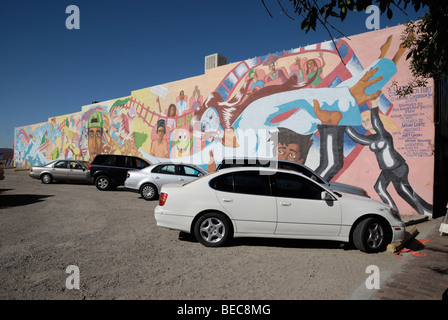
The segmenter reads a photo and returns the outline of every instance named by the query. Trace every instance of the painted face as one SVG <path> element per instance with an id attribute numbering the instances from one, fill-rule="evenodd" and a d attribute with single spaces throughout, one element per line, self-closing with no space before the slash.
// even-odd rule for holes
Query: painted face
<path id="1" fill-rule="evenodd" d="M 183 129 L 178 129 L 176 133 L 175 134 L 174 140 L 177 141 L 176 147 L 178 152 L 183 155 L 188 155 L 189 153 L 190 139 L 190 134 L 187 130 Z"/>
<path id="2" fill-rule="evenodd" d="M 159 126 L 161 127 L 158 127 L 157 132 L 157 134 L 159 138 L 163 138 L 163 137 L 165 133 L 165 128 L 163 126 Z"/>
<path id="3" fill-rule="evenodd" d="M 314 61 L 315 60 L 309 60 L 307 63 L 307 65 L 309 69 L 313 69 L 316 65 Z"/>
<path id="4" fill-rule="evenodd" d="M 369 131 L 373 129 L 372 122 L 371 124 L 371 119 L 370 115 L 366 115 L 362 117 L 362 124 L 365 129 Z"/>
<path id="5" fill-rule="evenodd" d="M 92 159 L 98 154 L 101 154 L 103 145 L 102 140 L 102 128 L 100 127 L 94 127 L 89 129 L 88 134 L 88 142 L 89 152 Z"/>
<path id="6" fill-rule="evenodd" d="M 303 163 L 303 159 L 301 159 L 301 155 L 300 148 L 298 144 L 292 143 L 287 145 L 285 144 L 279 143 L 278 146 L 277 154 L 277 158 L 281 160 L 287 160 L 296 162 Z"/>
<path id="7" fill-rule="evenodd" d="M 204 131 L 205 132 L 209 132 L 214 133 L 219 135 L 223 135 L 223 131 L 221 125 L 220 126 L 220 121 L 218 113 L 215 108 L 208 108 L 204 113 L 201 118 L 201 126 Z"/>

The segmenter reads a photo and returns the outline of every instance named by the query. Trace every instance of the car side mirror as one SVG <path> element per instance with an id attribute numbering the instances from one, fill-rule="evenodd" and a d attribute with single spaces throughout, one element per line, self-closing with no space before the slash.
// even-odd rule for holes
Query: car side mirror
<path id="1" fill-rule="evenodd" d="M 326 191 L 322 191 L 321 195 L 321 199 L 327 201 L 333 201 L 335 200 L 331 194 L 330 194 Z"/>

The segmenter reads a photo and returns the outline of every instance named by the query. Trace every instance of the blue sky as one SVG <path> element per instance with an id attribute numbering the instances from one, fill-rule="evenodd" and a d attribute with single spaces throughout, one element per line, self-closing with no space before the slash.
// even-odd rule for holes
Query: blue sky
<path id="1" fill-rule="evenodd" d="M 47 121 L 48 118 L 80 111 L 82 106 L 95 101 L 103 101 L 130 95 L 130 91 L 204 74 L 204 57 L 210 54 L 219 53 L 227 57 L 228 62 L 235 62 L 254 57 L 324 41 L 331 39 L 322 26 L 315 32 L 311 31 L 307 34 L 300 29 L 300 19 L 293 21 L 283 14 L 276 0 L 264 0 L 272 15 L 271 19 L 260 0 L 230 0 L 224 1 L 202 0 L 88 0 L 82 1 L 48 0 L 0 1 L 0 48 L 0 147 L 12 148 L 14 141 L 14 128 Z M 348 36 L 369 31 L 365 24 L 368 14 L 361 12 L 349 14 L 344 23 L 336 23 L 337 27 Z M 402 24 L 409 20 L 417 20 L 423 13 L 423 9 L 417 14 L 408 9 L 408 16 L 396 10 L 392 21 L 381 15 L 380 28 Z M 77 5 L 80 12 L 80 29 L 67 30 L 66 24 L 68 5 Z"/>

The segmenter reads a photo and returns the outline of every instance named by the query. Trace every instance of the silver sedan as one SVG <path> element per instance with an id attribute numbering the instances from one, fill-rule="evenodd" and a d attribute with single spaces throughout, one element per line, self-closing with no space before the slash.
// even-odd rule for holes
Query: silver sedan
<path id="1" fill-rule="evenodd" d="M 132 170 L 128 171 L 124 186 L 128 190 L 140 193 L 145 200 L 153 200 L 158 197 L 161 187 L 166 184 L 173 183 L 186 183 L 208 174 L 208 172 L 197 166 L 190 164 L 159 163 L 140 170 Z"/>
<path id="2" fill-rule="evenodd" d="M 65 181 L 84 182 L 91 183 L 90 174 L 88 168 L 89 164 L 87 161 L 71 160 L 56 160 L 44 166 L 32 166 L 30 170 L 29 177 L 36 179 L 40 179 L 43 183 L 48 184 L 54 181 Z"/>

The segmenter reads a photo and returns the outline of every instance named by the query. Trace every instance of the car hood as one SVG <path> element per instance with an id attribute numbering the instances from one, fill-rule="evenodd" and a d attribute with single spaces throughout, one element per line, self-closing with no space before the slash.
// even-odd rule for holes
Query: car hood
<path id="1" fill-rule="evenodd" d="M 384 203 L 374 199 L 349 193 L 344 193 L 340 192 L 341 197 L 337 197 L 343 207 L 353 209 L 361 208 L 365 212 L 371 211 L 374 212 L 382 212 L 384 217 L 390 217 L 392 216 L 401 221 L 398 211 L 392 207 Z"/>
<path id="2" fill-rule="evenodd" d="M 341 192 L 353 193 L 361 195 L 364 194 L 364 189 L 359 187 L 347 184 L 336 182 L 331 181 L 329 184 L 330 188 L 334 189 Z"/>

